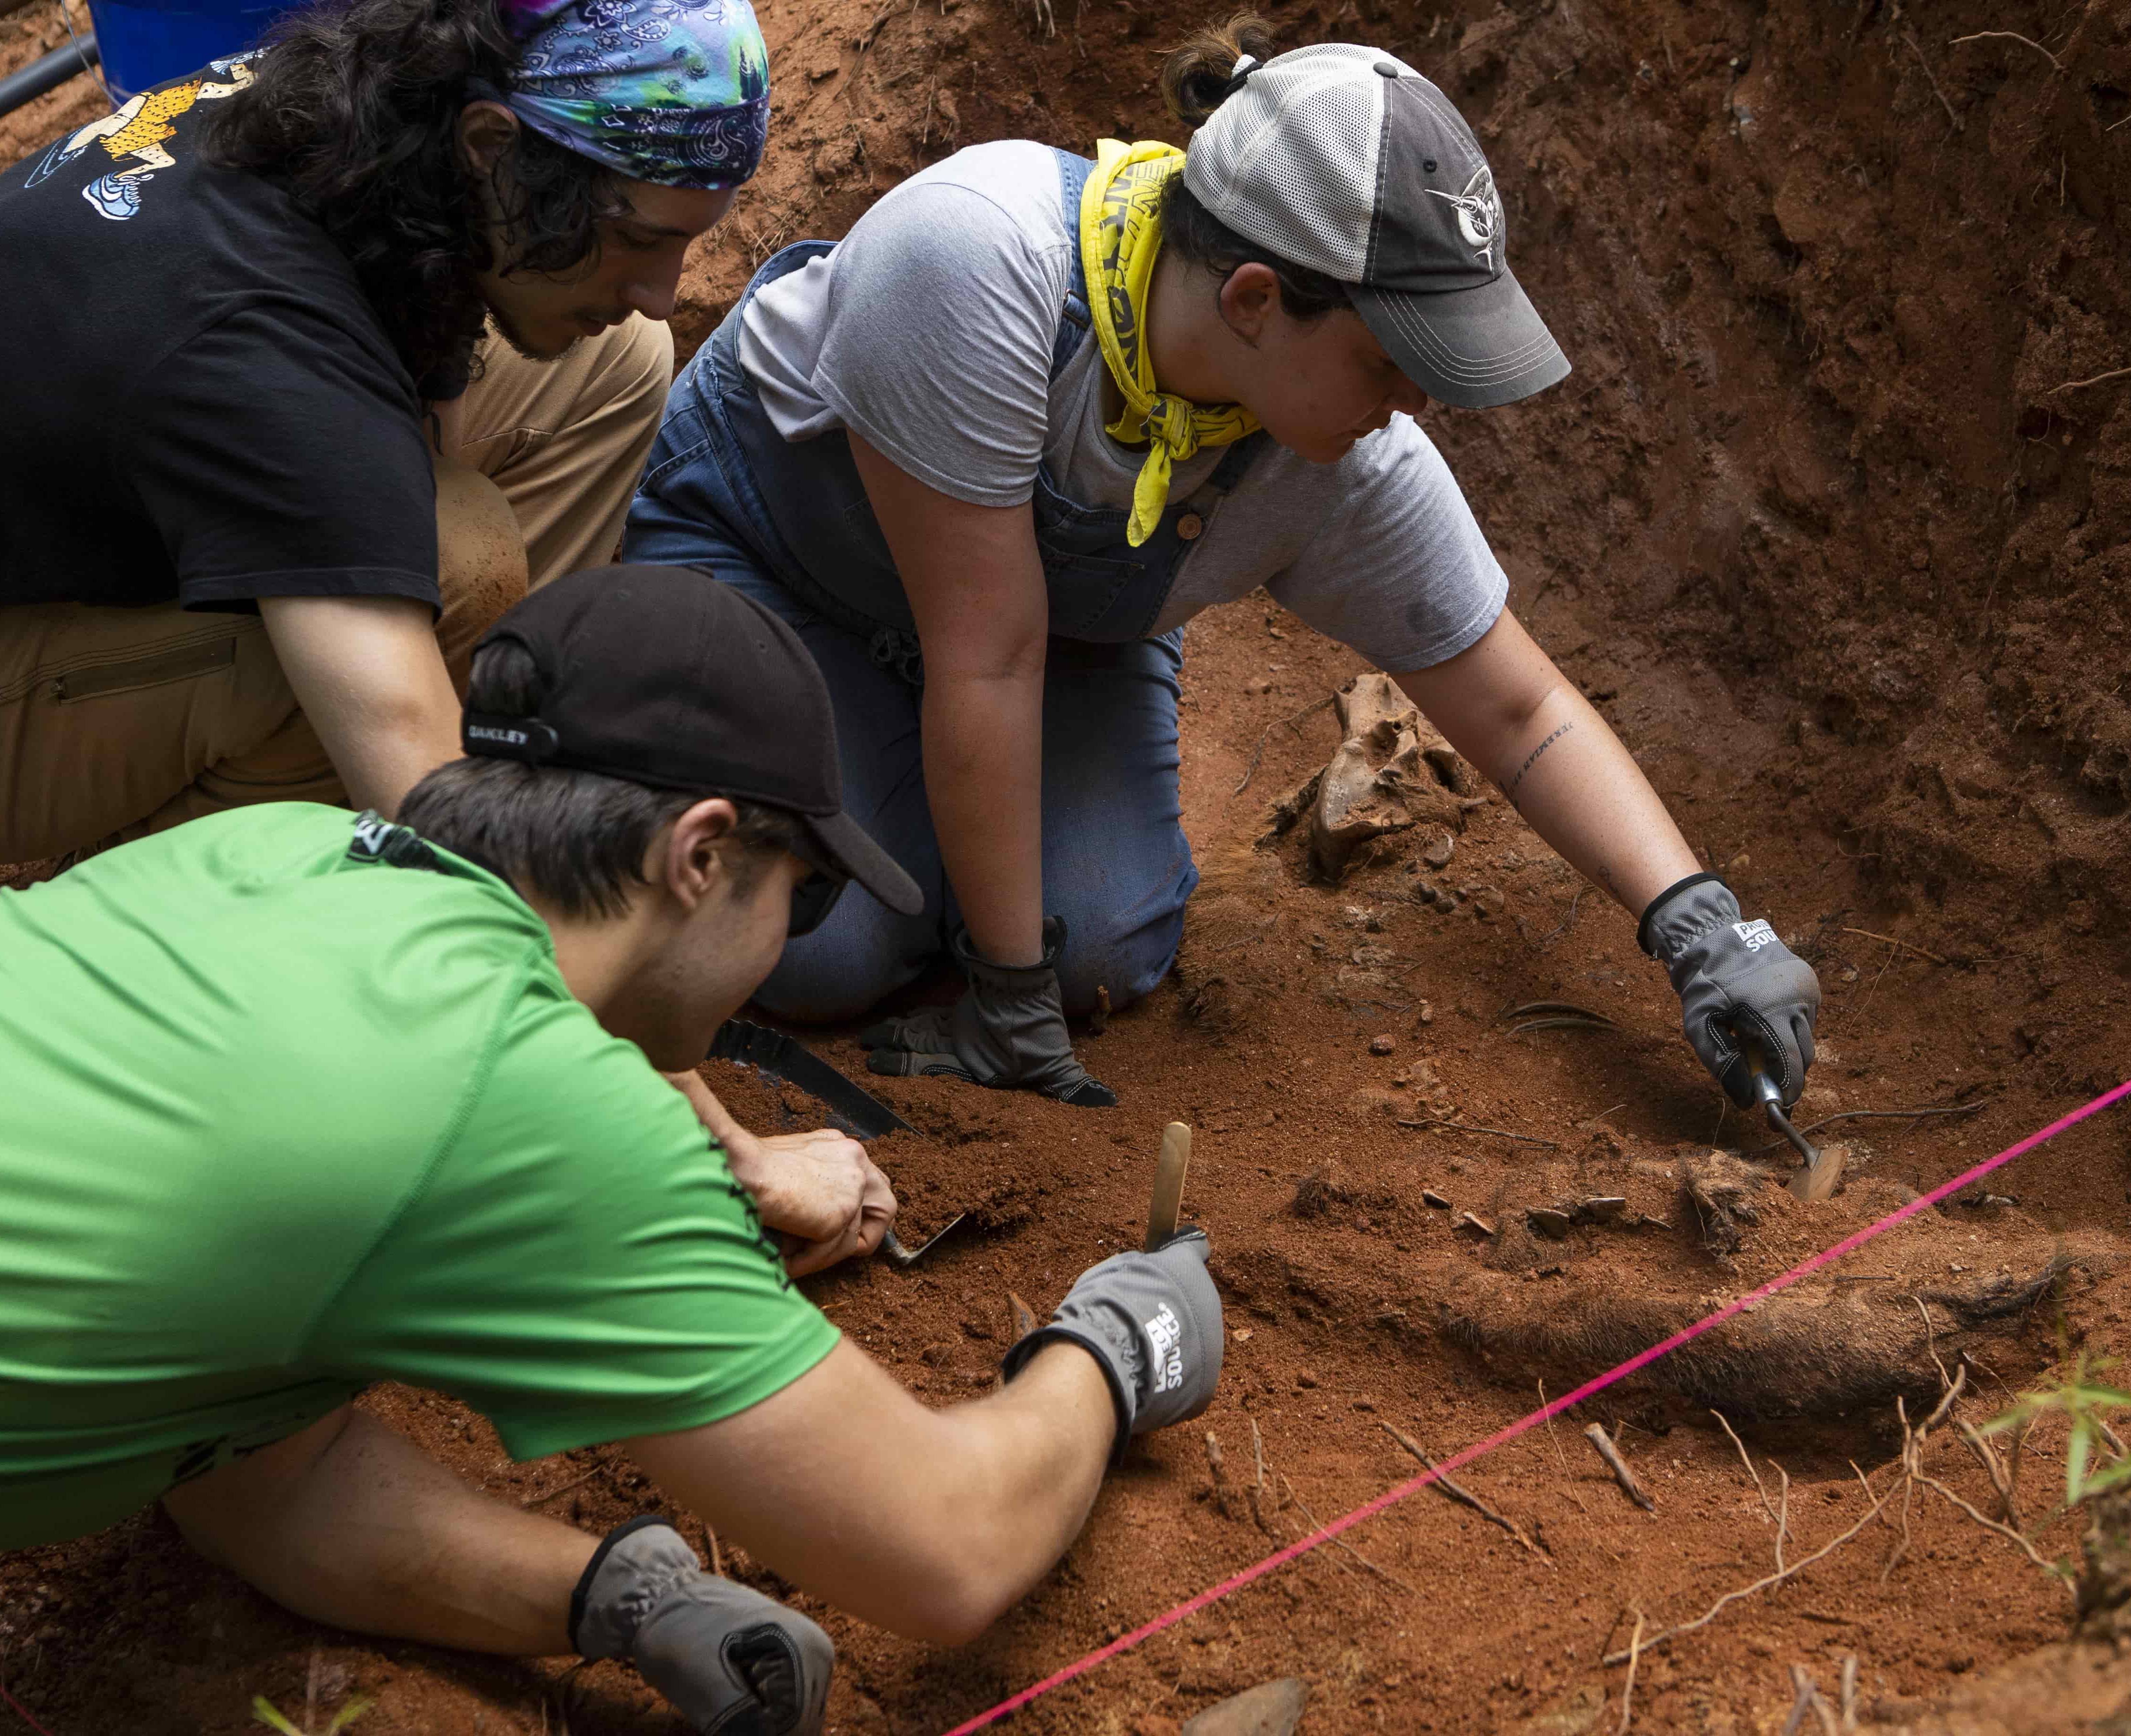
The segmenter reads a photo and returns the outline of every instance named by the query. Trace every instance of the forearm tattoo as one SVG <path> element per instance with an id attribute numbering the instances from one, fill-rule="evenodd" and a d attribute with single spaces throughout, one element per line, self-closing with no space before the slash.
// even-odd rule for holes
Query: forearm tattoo
<path id="1" fill-rule="evenodd" d="M 1530 769 L 1556 741 L 1573 729 L 1573 723 L 1564 723 L 1549 734 L 1529 754 L 1514 775 L 1504 787 L 1504 793 L 1514 801 L 1515 793 Z"/>

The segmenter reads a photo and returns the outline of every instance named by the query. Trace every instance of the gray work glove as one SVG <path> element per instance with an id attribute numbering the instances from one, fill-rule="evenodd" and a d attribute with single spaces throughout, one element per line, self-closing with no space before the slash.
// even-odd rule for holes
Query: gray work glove
<path id="1" fill-rule="evenodd" d="M 957 928 L 951 942 L 952 954 L 969 980 L 969 989 L 955 1006 L 885 1021 L 861 1034 L 870 1072 L 888 1076 L 944 1075 L 993 1088 L 1033 1089 L 1075 1107 L 1113 1107 L 1116 1095 L 1091 1078 L 1074 1054 L 1066 1025 L 1056 967 L 1067 937 L 1064 920 L 1052 916 L 1043 925 L 1044 955 L 1037 964 L 1019 967 L 995 964 L 975 953 L 965 927 Z"/>
<path id="2" fill-rule="evenodd" d="M 1644 949 L 1664 964 L 1683 1004 L 1686 1036 L 1699 1058 L 1737 1106 L 1750 1109 L 1755 1101 L 1741 1040 L 1757 1040 L 1786 1107 L 1797 1100 L 1814 1056 L 1813 1028 L 1820 1003 L 1820 987 L 1813 968 L 1789 949 L 1765 921 L 1745 921 L 1735 897 L 1717 876 L 1703 873 L 1679 881 L 1654 899 L 1642 918 L 1638 939 Z"/>
<path id="3" fill-rule="evenodd" d="M 705 1736 L 818 1736 L 836 1656 L 830 1638 L 812 1620 L 750 1588 L 702 1571 L 695 1552 L 672 1527 L 654 1518 L 640 1518 L 615 1529 L 600 1544 L 573 1594 L 570 1624 L 571 1643 L 587 1659 L 625 1657 Z"/>
<path id="4" fill-rule="evenodd" d="M 1191 1228 L 1172 1237 L 1156 1253 L 1122 1252 L 1092 1267 L 1080 1277 L 1048 1324 L 1018 1341 L 1004 1358 L 1003 1372 L 1009 1382 L 1043 1346 L 1056 1340 L 1075 1342 L 1094 1354 L 1110 1386 L 1118 1424 L 1110 1464 L 1120 1462 L 1128 1437 L 1196 1417 L 1213 1398 L 1222 1365 L 1225 1334 L 1219 1295 L 1206 1267 L 1210 1249 L 1204 1231 Z"/>

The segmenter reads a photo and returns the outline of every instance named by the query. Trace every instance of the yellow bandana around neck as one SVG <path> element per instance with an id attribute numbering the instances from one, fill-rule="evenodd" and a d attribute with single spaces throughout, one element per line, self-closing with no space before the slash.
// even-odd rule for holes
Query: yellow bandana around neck
<path id="1" fill-rule="evenodd" d="M 1094 327 L 1104 361 L 1124 400 L 1124 409 L 1107 432 L 1128 444 L 1147 439 L 1150 450 L 1137 480 L 1127 533 L 1129 546 L 1140 547 L 1152 535 L 1166 506 L 1173 464 L 1191 459 L 1201 448 L 1234 442 L 1258 429 L 1257 418 L 1239 404 L 1204 406 L 1157 390 L 1145 341 L 1149 292 L 1161 242 L 1161 201 L 1166 184 L 1184 168 L 1185 153 L 1166 143 L 1100 140 L 1095 165 L 1085 186 L 1080 209 L 1080 242 Z"/>

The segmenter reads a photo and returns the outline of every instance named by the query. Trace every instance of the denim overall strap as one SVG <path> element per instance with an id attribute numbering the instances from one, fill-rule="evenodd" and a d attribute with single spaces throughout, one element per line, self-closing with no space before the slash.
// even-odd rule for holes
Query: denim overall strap
<path id="1" fill-rule="evenodd" d="M 1060 178 L 1062 214 L 1072 243 L 1072 275 L 1057 325 L 1047 379 L 1055 382 L 1091 332 L 1092 320 L 1088 299 L 1084 255 L 1080 244 L 1079 210 L 1085 184 L 1094 165 L 1091 160 L 1053 146 Z"/>
<path id="2" fill-rule="evenodd" d="M 738 357 L 740 333 L 747 308 L 761 289 L 827 253 L 834 244 L 812 240 L 788 246 L 764 263 L 714 334 L 676 381 L 633 519 L 718 524 L 747 545 L 788 591 L 826 619 L 869 638 L 877 661 L 915 681 L 920 677 L 915 618 L 841 430 L 797 442 L 785 441 L 771 423 Z M 1234 488 L 1265 442 L 1262 433 L 1232 446 L 1211 477 L 1187 500 L 1170 505 L 1147 543 L 1135 549 L 1127 543 L 1125 509 L 1087 507 L 1067 497 L 1042 465 L 1032 487 L 1032 515 L 1049 597 L 1049 630 L 1054 637 L 1107 644 L 1146 638 L 1160 616 L 1180 564 L 1224 495 Z M 1054 341 L 1049 376 L 1054 380 L 1079 353 L 1091 329 L 1085 270 L 1077 245 L 1080 198 L 1093 164 L 1070 152 L 1056 151 L 1062 217 L 1077 244 Z"/>

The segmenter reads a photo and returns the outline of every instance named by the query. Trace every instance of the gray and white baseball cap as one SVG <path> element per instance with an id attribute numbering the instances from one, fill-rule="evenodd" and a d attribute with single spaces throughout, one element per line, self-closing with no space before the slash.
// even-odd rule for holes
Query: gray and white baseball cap
<path id="1" fill-rule="evenodd" d="M 1505 213 L 1491 170 L 1469 127 L 1437 86 L 1386 52 L 1360 45 L 1327 44 L 1296 49 L 1263 63 L 1238 62 L 1243 80 L 1189 141 L 1185 184 L 1220 222 L 1281 257 L 1348 284 L 1356 310 L 1406 375 L 1434 397 L 1457 407 L 1486 408 L 1516 402 L 1565 378 L 1570 365 L 1506 265 Z"/>

